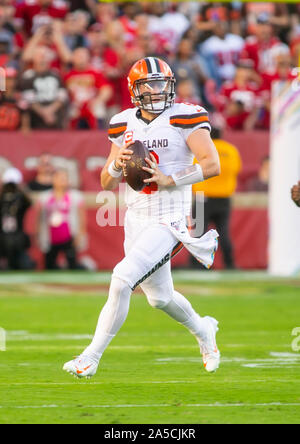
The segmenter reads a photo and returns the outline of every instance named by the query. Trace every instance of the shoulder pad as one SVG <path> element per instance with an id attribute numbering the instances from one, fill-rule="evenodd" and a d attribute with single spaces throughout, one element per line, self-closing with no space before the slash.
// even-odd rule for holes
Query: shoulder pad
<path id="1" fill-rule="evenodd" d="M 117 114 L 112 117 L 109 124 L 108 133 L 109 137 L 114 138 L 116 138 L 120 136 L 126 131 L 127 127 L 128 120 L 130 116 L 131 112 L 135 109 L 128 109 L 126 110 L 121 112 Z"/>
<path id="2" fill-rule="evenodd" d="M 191 128 L 198 125 L 202 123 L 209 122 L 208 113 L 202 106 L 182 103 L 180 104 L 176 104 L 172 110 L 172 115 L 170 115 L 170 123 L 172 126 L 184 128 Z"/>

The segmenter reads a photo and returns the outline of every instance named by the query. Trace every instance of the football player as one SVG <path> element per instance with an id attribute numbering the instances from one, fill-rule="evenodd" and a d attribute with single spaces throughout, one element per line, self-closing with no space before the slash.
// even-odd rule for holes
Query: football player
<path id="1" fill-rule="evenodd" d="M 212 264 L 217 244 L 218 235 L 215 230 L 211 230 L 199 239 L 190 237 L 185 223 L 186 215 L 190 213 L 191 203 L 191 185 L 220 174 L 219 157 L 210 136 L 210 125 L 207 111 L 200 106 L 181 103 L 175 103 L 175 78 L 167 63 L 157 58 L 147 57 L 136 62 L 130 71 L 128 78 L 129 89 L 134 107 L 117 114 L 111 119 L 109 127 L 109 139 L 112 143 L 110 154 L 101 174 L 102 187 L 106 190 L 114 190 L 122 180 L 125 163 L 133 152 L 129 145 L 135 140 L 141 140 L 150 151 L 150 158 L 146 159 L 148 166 L 143 168 L 150 173 L 151 177 L 145 180 L 145 188 L 140 192 L 135 191 L 127 184 L 126 200 L 127 208 L 125 220 L 125 240 L 124 244 L 125 258 L 114 267 L 107 301 L 101 312 L 93 340 L 80 356 L 64 365 L 64 370 L 79 377 L 89 377 L 95 374 L 102 355 L 109 344 L 121 327 L 127 316 L 132 292 L 139 284 L 146 296 L 150 305 L 163 311 L 187 328 L 195 337 L 198 342 L 206 370 L 211 373 L 219 367 L 220 355 L 216 343 L 217 321 L 210 316 L 200 317 L 185 297 L 174 289 L 171 273 L 170 260 L 184 245 L 200 261 L 209 268 Z M 194 156 L 199 161 L 193 165 Z"/>

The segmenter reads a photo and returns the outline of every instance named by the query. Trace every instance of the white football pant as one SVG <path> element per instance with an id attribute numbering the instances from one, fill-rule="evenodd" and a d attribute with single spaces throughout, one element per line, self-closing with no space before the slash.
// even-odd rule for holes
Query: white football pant
<path id="1" fill-rule="evenodd" d="M 200 317 L 194 310 L 188 300 L 174 289 L 172 280 L 170 259 L 182 246 L 166 226 L 154 221 L 150 223 L 148 219 L 138 218 L 128 210 L 125 219 L 125 240 L 124 244 L 125 256 L 121 262 L 114 268 L 107 301 L 100 314 L 94 338 L 83 354 L 91 354 L 95 357 L 100 358 L 105 349 L 121 327 L 128 314 L 131 293 L 136 286 L 140 285 L 151 306 L 162 310 L 189 329 L 199 342 L 206 333 Z"/>

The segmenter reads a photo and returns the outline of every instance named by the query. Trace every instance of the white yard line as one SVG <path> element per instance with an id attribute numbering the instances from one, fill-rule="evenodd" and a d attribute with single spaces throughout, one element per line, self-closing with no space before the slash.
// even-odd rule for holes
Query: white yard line
<path id="1" fill-rule="evenodd" d="M 193 351 L 198 352 L 196 343 L 195 346 L 181 345 L 156 345 L 150 346 L 136 345 L 125 345 L 115 346 L 111 345 L 108 350 L 123 351 L 127 350 L 140 352 L 141 351 L 158 351 L 183 350 L 189 350 Z M 7 345 L 7 351 L 17 351 L 40 350 L 48 351 L 51 350 L 57 351 L 66 350 L 80 350 L 84 349 L 87 344 L 83 345 L 84 343 L 80 344 L 60 345 L 62 344 L 52 345 L 22 345 L 16 345 L 9 343 Z"/>
<path id="2" fill-rule="evenodd" d="M 109 284 L 111 277 L 111 272 L 97 272 L 67 273 L 69 272 L 51 273 L 44 272 L 37 273 L 1 273 L 1 279 L 0 284 L 9 284 L 13 285 L 20 284 L 48 284 L 75 284 Z M 216 271 L 180 270 L 174 270 L 172 273 L 175 283 L 180 282 L 193 283 L 201 281 L 226 281 L 228 282 L 244 280 L 252 282 L 254 281 L 270 281 L 285 282 L 287 278 L 281 277 L 275 277 L 270 275 L 265 271 L 235 271 L 231 272 L 225 271 Z M 300 275 L 298 274 L 288 278 L 288 281 L 299 280 Z"/>
<path id="3" fill-rule="evenodd" d="M 113 381 L 105 382 L 91 382 L 88 380 L 82 379 L 82 380 L 75 378 L 74 382 L 27 382 L 21 383 L 23 382 L 7 383 L 0 383 L 0 386 L 33 386 L 38 385 L 53 386 L 60 385 L 64 386 L 69 385 L 74 385 L 74 383 L 84 383 L 87 385 L 110 385 L 114 383 L 116 384 L 120 384 L 120 381 L 112 382 Z M 200 380 L 190 381 L 192 380 L 186 381 L 178 380 L 180 381 L 142 381 L 126 382 L 126 385 L 147 384 L 199 384 Z"/>
<path id="4" fill-rule="evenodd" d="M 117 380 L 115 381 L 92 381 L 84 379 L 80 379 L 74 378 L 73 382 L 38 382 L 34 381 L 30 382 L 13 382 L 9 383 L 5 382 L 0 382 L 0 386 L 8 387 L 11 386 L 20 386 L 18 387 L 27 386 L 72 386 L 77 383 L 77 384 L 92 385 L 103 385 L 120 384 L 121 382 Z M 132 381 L 127 381 L 125 385 L 131 385 L 154 384 L 201 384 L 201 376 L 199 376 L 199 379 L 193 380 L 176 380 L 150 381 L 138 381 L 140 380 Z M 272 378 L 272 382 L 285 383 L 291 383 L 290 379 L 276 379 Z M 252 379 L 251 382 L 253 384 L 259 382 L 267 383 L 267 379 Z"/>
<path id="5" fill-rule="evenodd" d="M 70 409 L 68 408 L 77 409 L 91 409 L 114 408 L 154 408 L 152 407 L 161 408 L 185 407 L 196 408 L 205 408 L 212 407 L 214 408 L 219 407 L 223 408 L 232 407 L 270 407 L 275 406 L 286 407 L 290 406 L 295 407 L 299 407 L 300 403 L 270 402 L 272 403 L 213 403 L 191 404 L 135 404 L 97 405 L 60 405 L 52 404 L 48 405 L 14 406 L 1 406 L 0 404 L 0 409 L 48 409 L 55 408 Z"/>

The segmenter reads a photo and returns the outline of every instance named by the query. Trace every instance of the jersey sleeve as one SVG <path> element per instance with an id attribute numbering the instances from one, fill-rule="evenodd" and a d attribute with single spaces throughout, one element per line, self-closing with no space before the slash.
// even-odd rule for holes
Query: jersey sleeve
<path id="1" fill-rule="evenodd" d="M 108 133 L 108 138 L 111 142 L 115 144 L 121 148 L 123 145 L 124 134 L 127 128 L 127 121 L 123 116 L 122 118 L 121 113 L 112 117 L 109 124 Z"/>
<path id="2" fill-rule="evenodd" d="M 199 129 L 203 129 L 211 131 L 211 126 L 209 120 L 208 112 L 201 106 L 195 105 L 182 104 L 182 106 L 177 110 L 178 114 L 177 113 L 171 116 L 170 117 L 170 124 L 175 127 L 180 128 L 183 134 L 185 140 L 187 140 L 191 133 Z"/>

